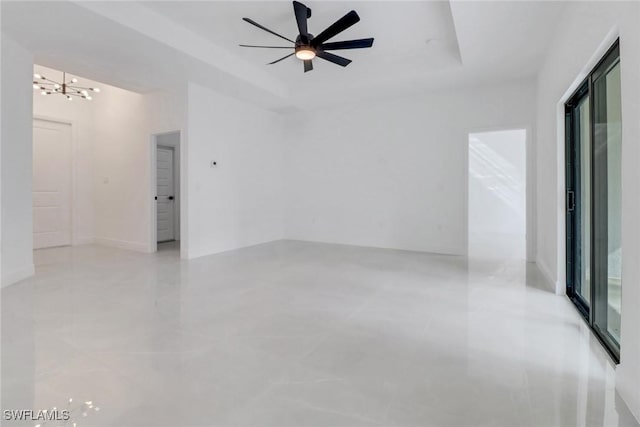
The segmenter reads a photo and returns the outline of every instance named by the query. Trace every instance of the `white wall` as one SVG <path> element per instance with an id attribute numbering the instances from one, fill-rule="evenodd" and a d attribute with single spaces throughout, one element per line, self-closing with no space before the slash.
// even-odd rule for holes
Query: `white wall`
<path id="1" fill-rule="evenodd" d="M 180 130 L 184 127 L 185 109 L 186 105 L 183 97 L 169 92 L 144 95 L 105 85 L 99 97 L 100 111 L 96 113 L 95 120 L 96 137 L 94 159 L 94 201 L 96 214 L 95 235 L 98 243 L 139 251 L 149 251 L 152 247 L 152 208 L 151 173 L 152 163 L 151 152 L 152 134 Z"/>
<path id="2" fill-rule="evenodd" d="M 279 239 L 283 237 L 282 164 L 282 119 L 278 114 L 261 109 L 218 94 L 202 86 L 190 84 L 188 91 L 188 138 L 187 145 L 188 183 L 186 188 L 188 204 L 188 257 L 191 258 Z M 216 160 L 219 165 L 215 168 L 209 167 L 212 160 Z"/>
<path id="3" fill-rule="evenodd" d="M 33 96 L 33 116 L 72 123 L 73 132 L 74 187 L 73 192 L 73 244 L 94 242 L 139 251 L 150 251 L 152 217 L 150 212 L 151 194 L 150 186 L 151 134 L 179 130 L 184 127 L 185 104 L 184 97 L 170 92 L 160 92 L 142 95 L 81 77 L 79 84 L 102 89 L 100 93 L 95 94 L 92 101 L 77 99 L 71 102 L 60 96 L 43 96 L 36 90 Z M 37 65 L 34 71 L 60 81 L 62 72 Z"/>
<path id="4" fill-rule="evenodd" d="M 177 157 L 179 173 L 179 191 L 177 195 L 178 201 L 180 228 L 178 235 L 180 242 L 182 259 L 187 257 L 188 238 L 186 233 L 187 221 L 186 211 L 188 202 L 185 196 L 188 170 L 186 154 L 187 142 L 187 86 L 169 91 L 152 93 L 144 96 L 147 113 L 149 135 L 167 134 L 169 132 L 180 131 Z M 156 182 L 149 181 L 149 198 L 148 202 L 149 218 L 156 217 L 155 200 L 150 197 L 156 192 Z M 152 251 L 156 249 L 156 223 L 152 220 L 149 225 L 148 250 Z M 151 164 L 155 166 L 154 150 L 150 147 L 155 141 L 150 138 L 149 143 Z M 155 177 L 155 173 L 150 176 Z"/>
<path id="5" fill-rule="evenodd" d="M 29 52 L 14 41 L 3 34 L 1 44 L 1 85 L 2 89 L 1 100 L 2 127 L 1 132 L 1 205 L 2 237 L 1 241 L 2 287 L 13 283 L 33 274 L 31 198 L 32 128 L 32 89 L 33 59 Z"/>
<path id="6" fill-rule="evenodd" d="M 538 263 L 556 284 L 557 293 L 564 293 L 564 252 L 564 127 L 562 119 L 562 105 L 572 91 L 586 75 L 619 34 L 620 41 L 622 98 L 622 210 L 622 255 L 622 310 L 621 363 L 617 369 L 616 387 L 636 416 L 640 419 L 640 321 L 640 265 L 637 261 L 640 256 L 640 227 L 637 220 L 640 216 L 640 194 L 637 189 L 640 182 L 640 112 L 638 100 L 640 96 L 640 28 L 637 24 L 640 18 L 640 4 L 636 2 L 568 2 L 559 31 L 549 49 L 547 58 L 538 78 L 537 103 L 538 118 L 537 137 L 537 161 L 540 166 L 538 176 Z"/>
<path id="7" fill-rule="evenodd" d="M 132 250 L 146 251 L 148 246 L 149 213 L 149 140 L 144 99 L 143 95 L 111 87 L 96 96 L 95 102 L 100 104 L 100 111 L 95 118 L 94 180 L 95 231 L 96 242 Z"/>
<path id="8" fill-rule="evenodd" d="M 338 106 L 328 110 L 293 115 L 288 121 L 286 154 L 287 176 L 285 180 L 286 208 L 285 237 L 296 239 L 454 254 L 465 254 L 467 246 L 467 161 L 468 133 L 477 131 L 533 127 L 535 117 L 534 82 L 520 82 L 493 87 L 422 94 L 410 98 L 392 99 L 364 105 Z"/>

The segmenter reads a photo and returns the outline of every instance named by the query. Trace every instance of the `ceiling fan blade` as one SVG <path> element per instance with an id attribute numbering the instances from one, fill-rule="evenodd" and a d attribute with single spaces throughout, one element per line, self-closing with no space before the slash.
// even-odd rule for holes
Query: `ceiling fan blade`
<path id="1" fill-rule="evenodd" d="M 341 66 L 345 67 L 352 62 L 352 61 L 346 58 L 326 52 L 322 51 L 316 51 L 316 56 Z"/>
<path id="2" fill-rule="evenodd" d="M 261 25 L 249 18 L 244 17 L 243 20 L 261 29 L 281 38 L 288 41 L 292 43 L 296 43 L 294 41 L 287 38 L 265 27 Z"/>
<path id="3" fill-rule="evenodd" d="M 239 46 L 243 47 L 258 48 L 262 48 L 281 49 L 292 49 L 295 47 L 291 46 L 286 47 L 284 46 L 267 46 L 255 45 L 251 45 L 239 44 Z"/>
<path id="4" fill-rule="evenodd" d="M 313 68 L 312 60 L 304 60 L 304 71 L 305 73 L 314 69 Z"/>
<path id="5" fill-rule="evenodd" d="M 337 21 L 331 25 L 319 34 L 311 41 L 311 44 L 316 47 L 323 43 L 325 41 L 331 38 L 357 23 L 360 19 L 357 13 L 353 9 Z"/>
<path id="6" fill-rule="evenodd" d="M 295 51 L 294 53 L 289 54 L 281 58 L 267 64 L 267 65 L 271 65 L 281 61 L 293 55 L 294 55 Z"/>
<path id="7" fill-rule="evenodd" d="M 334 50 L 349 49 L 370 48 L 373 44 L 374 38 L 369 38 L 365 39 L 362 39 L 343 41 L 326 43 L 319 46 L 320 49 L 325 50 Z"/>
<path id="8" fill-rule="evenodd" d="M 297 1 L 293 1 L 293 6 L 299 33 L 303 38 L 308 38 L 307 18 L 310 17 L 310 9 L 303 4 Z"/>

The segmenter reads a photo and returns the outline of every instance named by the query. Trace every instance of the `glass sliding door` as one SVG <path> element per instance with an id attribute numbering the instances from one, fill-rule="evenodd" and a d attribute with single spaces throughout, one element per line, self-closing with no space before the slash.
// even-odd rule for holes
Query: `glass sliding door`
<path id="1" fill-rule="evenodd" d="M 593 321 L 605 340 L 612 340 L 615 345 L 619 344 L 620 334 L 621 261 L 621 94 L 619 57 L 616 50 L 610 55 L 594 70 L 592 82 L 594 131 L 593 137 L 594 151 L 594 199 L 601 202 L 594 204 L 595 240 L 594 255 L 597 262 L 594 266 L 595 280 L 598 284 L 596 298 L 598 303 L 593 314 Z"/>
<path id="2" fill-rule="evenodd" d="M 598 337 L 616 360 L 619 356 L 620 324 L 621 264 L 621 104 L 619 48 L 617 41 L 565 105 L 566 128 L 567 254 L 567 294 L 594 330 Z"/>
<path id="3" fill-rule="evenodd" d="M 591 152 L 591 130 L 590 99 L 588 91 L 588 85 L 584 84 L 567 105 L 567 130 L 569 137 L 567 141 L 567 227 L 571 242 L 567 246 L 571 268 L 567 268 L 568 278 L 567 282 L 571 287 L 570 297 L 585 316 L 589 315 L 591 296 Z"/>

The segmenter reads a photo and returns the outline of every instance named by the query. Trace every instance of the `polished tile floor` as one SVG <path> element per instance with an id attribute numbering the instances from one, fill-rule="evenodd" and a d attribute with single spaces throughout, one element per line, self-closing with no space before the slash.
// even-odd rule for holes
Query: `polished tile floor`
<path id="1" fill-rule="evenodd" d="M 79 426 L 481 426 L 600 426 L 635 425 L 634 419 L 615 391 L 614 367 L 566 298 L 552 294 L 535 268 L 520 261 L 479 261 L 420 253 L 287 241 L 282 241 L 188 261 L 179 260 L 174 247 L 165 247 L 156 254 L 143 254 L 95 246 L 51 249 L 36 252 L 37 276 L 2 290 L 2 409 L 65 408 L 71 396 L 75 403 L 90 400 L 101 409 L 87 415 L 72 414 Z"/>

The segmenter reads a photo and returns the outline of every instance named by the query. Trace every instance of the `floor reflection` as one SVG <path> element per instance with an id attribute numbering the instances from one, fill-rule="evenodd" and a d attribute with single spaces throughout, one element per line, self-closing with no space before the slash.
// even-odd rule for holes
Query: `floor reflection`
<path id="1" fill-rule="evenodd" d="M 92 246 L 46 250 L 37 253 L 37 274 L 34 278 L 2 290 L 2 409 L 40 409 L 64 406 L 70 397 L 79 402 L 92 401 L 101 407 L 77 425 L 130 426 L 252 425 L 256 426 L 417 425 L 501 425 L 506 426 L 637 425 L 615 390 L 614 366 L 568 301 L 552 292 L 535 266 L 518 260 L 502 261 L 288 241 L 268 244 L 185 262 L 178 258 L 177 249 L 145 254 Z"/>

